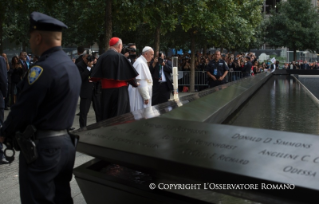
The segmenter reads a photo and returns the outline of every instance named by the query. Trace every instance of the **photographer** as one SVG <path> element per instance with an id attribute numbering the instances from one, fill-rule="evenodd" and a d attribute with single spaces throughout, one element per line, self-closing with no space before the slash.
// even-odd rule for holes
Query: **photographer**
<path id="1" fill-rule="evenodd" d="M 90 79 L 91 71 L 93 64 L 94 59 L 91 55 L 87 54 L 83 54 L 82 56 L 82 60 L 81 60 L 76 64 L 79 70 L 81 76 L 82 82 L 80 96 L 80 112 L 79 123 L 81 128 L 85 127 L 87 124 L 87 114 L 88 114 L 92 99 L 94 91 L 94 85 L 92 81 Z"/>
<path id="2" fill-rule="evenodd" d="M 129 43 L 128 45 L 124 46 L 123 45 L 122 54 L 131 62 L 132 66 L 136 60 L 137 56 L 136 51 L 136 44 L 134 43 Z"/>
<path id="3" fill-rule="evenodd" d="M 149 68 L 152 75 L 153 83 L 153 89 L 152 104 L 153 106 L 159 104 L 166 102 L 170 99 L 170 94 L 173 89 L 172 81 L 171 79 L 172 67 L 172 63 L 171 61 L 165 60 L 165 54 L 160 52 L 158 57 L 154 57 L 154 61 L 151 61 Z"/>
<path id="4" fill-rule="evenodd" d="M 100 122 L 102 120 L 101 109 L 101 94 L 102 92 L 101 81 L 96 81 L 98 82 L 93 82 L 94 86 L 93 93 L 92 101 L 93 103 L 93 107 L 96 117 L 96 122 Z M 94 69 L 95 66 L 99 57 L 98 53 L 94 53 L 93 56 L 93 65 L 92 69 Z"/>

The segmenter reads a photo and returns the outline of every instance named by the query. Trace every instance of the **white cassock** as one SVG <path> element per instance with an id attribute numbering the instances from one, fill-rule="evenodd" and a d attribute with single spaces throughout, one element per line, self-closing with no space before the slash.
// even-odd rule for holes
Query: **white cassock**
<path id="1" fill-rule="evenodd" d="M 141 56 L 134 62 L 133 66 L 139 74 L 136 78 L 139 85 L 136 89 L 130 85 L 128 89 L 129 93 L 130 105 L 131 111 L 133 111 L 149 107 L 151 107 L 152 94 L 152 90 L 153 82 L 151 73 L 150 73 L 147 61 L 144 57 L 145 56 Z M 148 105 L 144 104 L 144 100 L 148 100 L 147 99 L 149 100 Z"/>

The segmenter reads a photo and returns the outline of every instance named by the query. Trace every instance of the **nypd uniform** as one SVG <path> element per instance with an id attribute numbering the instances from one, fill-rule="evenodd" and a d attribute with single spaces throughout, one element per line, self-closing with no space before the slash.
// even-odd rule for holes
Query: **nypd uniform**
<path id="1" fill-rule="evenodd" d="M 79 96 L 81 85 L 81 79 L 77 67 L 61 48 L 62 47 L 52 47 L 41 54 L 39 59 L 29 70 L 27 75 L 18 88 L 19 91 L 16 104 L 12 106 L 11 111 L 8 116 L 1 131 L 1 136 L 12 137 L 17 130 L 23 132 L 28 125 L 33 125 L 37 129 L 35 141 L 38 157 L 33 163 L 27 164 L 23 154 L 20 152 L 19 163 L 19 178 L 21 202 L 26 203 L 38 204 L 43 203 L 73 203 L 71 195 L 70 184 L 75 157 L 75 148 L 67 131 L 72 125 L 74 119 L 77 102 Z M 30 31 L 39 30 L 61 32 L 63 28 L 68 28 L 65 24 L 51 17 L 41 13 L 33 12 L 30 17 Z"/>
<path id="2" fill-rule="evenodd" d="M 218 61 L 212 60 L 209 63 L 206 71 L 212 73 L 210 74 L 214 75 L 217 80 L 215 82 L 212 78 L 209 78 L 209 87 L 214 87 L 226 83 L 225 78 L 221 81 L 218 80 L 226 71 L 229 71 L 229 69 L 227 65 L 224 60 L 219 59 Z"/>

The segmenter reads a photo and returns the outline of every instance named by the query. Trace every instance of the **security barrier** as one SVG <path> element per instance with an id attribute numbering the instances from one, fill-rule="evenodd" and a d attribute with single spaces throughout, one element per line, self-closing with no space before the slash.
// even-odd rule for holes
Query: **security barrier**
<path id="1" fill-rule="evenodd" d="M 195 71 L 195 86 L 208 86 L 208 76 L 206 72 L 207 71 Z M 179 86 L 189 86 L 190 84 L 190 71 L 179 71 L 179 82 L 178 80 Z M 243 78 L 243 75 L 241 71 L 234 71 L 232 72 L 228 72 L 227 76 L 226 77 L 226 82 L 231 82 Z"/>

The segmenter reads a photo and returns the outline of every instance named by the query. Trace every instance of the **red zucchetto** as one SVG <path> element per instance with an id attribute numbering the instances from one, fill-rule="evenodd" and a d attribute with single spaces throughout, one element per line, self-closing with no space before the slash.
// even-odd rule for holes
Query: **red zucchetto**
<path id="1" fill-rule="evenodd" d="M 109 42 L 109 45 L 112 46 L 116 44 L 119 40 L 119 38 L 117 37 L 112 37 Z"/>

